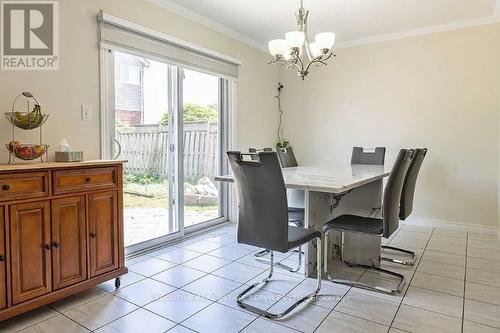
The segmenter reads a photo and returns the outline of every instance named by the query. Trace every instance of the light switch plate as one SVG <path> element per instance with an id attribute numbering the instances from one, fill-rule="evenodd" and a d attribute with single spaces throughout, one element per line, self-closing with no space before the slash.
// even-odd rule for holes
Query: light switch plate
<path id="1" fill-rule="evenodd" d="M 81 120 L 84 121 L 88 121 L 92 120 L 92 107 L 89 105 L 81 105 Z"/>

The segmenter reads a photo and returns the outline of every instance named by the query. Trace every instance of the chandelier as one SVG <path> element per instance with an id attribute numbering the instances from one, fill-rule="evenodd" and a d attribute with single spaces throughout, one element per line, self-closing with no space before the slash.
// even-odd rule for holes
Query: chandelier
<path id="1" fill-rule="evenodd" d="M 275 59 L 269 63 L 281 63 L 285 64 L 288 70 L 296 70 L 299 77 L 304 80 L 308 73 L 312 65 L 316 66 L 327 65 L 326 61 L 335 56 L 331 51 L 335 43 L 335 34 L 331 32 L 324 32 L 316 34 L 314 42 L 310 42 L 307 33 L 307 22 L 309 11 L 303 8 L 303 0 L 301 0 L 299 9 L 296 15 L 298 27 L 298 31 L 293 31 L 285 33 L 285 39 L 277 39 L 269 41 L 268 46 L 270 53 Z"/>

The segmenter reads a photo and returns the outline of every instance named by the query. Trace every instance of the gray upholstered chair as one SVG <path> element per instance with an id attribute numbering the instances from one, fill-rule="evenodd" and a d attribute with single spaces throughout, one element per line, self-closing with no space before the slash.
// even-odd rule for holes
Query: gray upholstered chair
<path id="1" fill-rule="evenodd" d="M 325 224 L 323 230 L 325 242 L 325 247 L 324 251 L 325 255 L 324 268 L 326 277 L 333 282 L 346 285 L 389 294 L 399 294 L 404 286 L 405 281 L 405 277 L 401 274 L 372 266 L 362 265 L 354 265 L 345 261 L 343 252 L 344 232 L 356 233 L 387 238 L 399 228 L 399 207 L 402 190 L 406 174 L 414 155 L 414 150 L 402 149 L 399 153 L 385 187 L 383 198 L 383 219 L 350 215 L 341 215 Z M 341 231 L 341 252 L 342 260 L 350 266 L 357 266 L 378 271 L 378 272 L 398 278 L 399 282 L 395 289 L 388 289 L 356 281 L 333 279 L 328 271 L 328 234 L 334 231 Z"/>
<path id="2" fill-rule="evenodd" d="M 234 178 L 238 208 L 238 217 L 237 238 L 240 243 L 270 250 L 270 268 L 268 277 L 244 290 L 237 298 L 238 305 L 256 314 L 275 319 L 284 317 L 299 305 L 312 298 L 316 297 L 321 287 L 321 232 L 289 225 L 288 218 L 287 195 L 282 172 L 276 152 L 261 152 L 257 154 L 250 154 L 232 151 L 227 153 Z M 274 251 L 285 253 L 291 250 L 314 240 L 316 241 L 318 261 L 317 287 L 312 293 L 302 298 L 282 313 L 277 314 L 266 311 L 244 302 L 245 296 L 258 287 L 272 281 L 274 263 Z"/>
<path id="3" fill-rule="evenodd" d="M 384 165 L 386 148 L 384 147 L 378 147 L 374 149 L 370 149 L 359 147 L 353 147 L 352 155 L 351 160 L 351 164 L 363 164 Z M 381 260 L 409 266 L 415 265 L 416 256 L 414 252 L 399 248 L 383 245 L 381 250 L 386 253 L 388 252 L 393 253 L 400 253 L 411 258 L 407 260 L 396 259 L 389 256 L 382 256 Z M 412 163 L 409 168 L 407 173 L 410 173 L 415 160 L 412 160 Z M 377 208 L 373 210 L 373 214 L 375 214 L 381 209 Z M 403 190 L 401 200 L 405 195 L 405 190 L 403 186 Z M 407 197 L 410 194 L 406 194 Z M 409 176 L 407 175 L 405 179 Z"/>
<path id="4" fill-rule="evenodd" d="M 304 208 L 288 207 L 288 215 L 289 223 L 293 224 L 298 227 L 304 227 L 305 212 Z M 280 262 L 273 263 L 274 265 L 282 269 L 292 272 L 297 272 L 301 269 L 302 265 L 302 254 L 303 256 L 302 246 L 295 250 L 298 254 L 298 261 L 297 266 L 291 267 L 287 265 Z M 254 256 L 256 261 L 264 263 L 269 263 L 269 259 L 265 258 L 269 253 L 270 251 L 266 249 L 257 252 Z M 254 160 L 258 158 L 256 154 L 260 152 L 271 152 L 274 150 L 271 148 L 264 148 L 260 149 L 254 148 L 248 148 L 249 153 L 255 154 L 250 156 Z M 280 158 L 280 163 L 282 168 L 294 166 L 297 166 L 296 160 L 294 165 L 284 165 L 282 160 Z M 280 156 L 278 153 L 278 159 Z"/>
<path id="5" fill-rule="evenodd" d="M 353 147 L 351 159 L 351 164 L 365 164 L 380 165 L 384 165 L 386 148 L 384 147 L 377 147 L 374 149 L 365 148 L 361 147 Z"/>
<path id="6" fill-rule="evenodd" d="M 415 191 L 417 178 L 422 164 L 427 152 L 427 148 L 417 148 L 415 151 L 414 156 L 406 174 L 402 190 L 402 194 L 400 200 L 400 207 L 399 216 L 400 220 L 404 220 L 411 214 L 413 207 L 413 202 Z M 386 251 L 390 251 L 409 256 L 410 260 L 395 259 L 388 257 L 383 257 L 380 259 L 387 261 L 409 266 L 414 266 L 416 259 L 416 254 L 412 251 L 385 245 L 381 248 Z"/>

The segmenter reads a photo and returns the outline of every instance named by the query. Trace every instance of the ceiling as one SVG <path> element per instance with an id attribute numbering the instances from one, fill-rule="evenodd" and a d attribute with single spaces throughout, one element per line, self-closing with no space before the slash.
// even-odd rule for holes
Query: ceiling
<path id="1" fill-rule="evenodd" d="M 391 34 L 418 30 L 436 26 L 471 25 L 476 21 L 494 18 L 500 6 L 500 0 L 304 0 L 304 7 L 310 10 L 309 19 L 309 32 L 312 34 L 323 31 L 331 31 L 336 33 L 338 42 L 349 42 Z M 231 34 L 259 47 L 265 47 L 269 39 L 283 38 L 284 33 L 295 29 L 296 25 L 294 14 L 299 6 L 299 0 L 149 0 L 184 16 L 196 19 L 196 21 L 209 26 L 217 30 Z"/>

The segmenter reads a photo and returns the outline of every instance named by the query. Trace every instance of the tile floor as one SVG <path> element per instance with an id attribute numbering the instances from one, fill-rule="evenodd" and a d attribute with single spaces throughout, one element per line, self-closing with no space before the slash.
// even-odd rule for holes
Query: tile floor
<path id="1" fill-rule="evenodd" d="M 0 323 L 0 332 L 70 333 L 75 332 L 145 332 L 149 333 L 164 332 L 246 332 L 368 332 L 372 333 L 383 332 L 399 333 L 404 332 L 500 332 L 500 245 L 496 234 L 479 233 L 423 227 L 405 224 L 386 243 L 415 250 L 418 255 L 418 263 L 413 267 L 405 267 L 383 262 L 383 267 L 400 272 L 407 277 L 407 285 L 400 296 L 390 296 L 338 285 L 324 281 L 320 298 L 283 320 L 273 321 L 258 317 L 238 307 L 235 301 L 236 294 L 264 275 L 267 267 L 253 260 L 254 248 L 236 243 L 235 228 L 230 226 L 209 233 L 127 261 L 130 272 L 122 280 L 122 288 L 114 290 L 114 280 L 104 283 L 95 288 L 7 321 Z M 301 275 L 278 270 L 275 276 L 277 280 L 258 292 L 248 302 L 279 312 L 314 288 L 316 282 Z M 375 273 L 334 264 L 337 276 L 357 279 L 390 287 L 393 282 Z M 293 265 L 296 254 L 276 254 L 277 259 Z"/>

